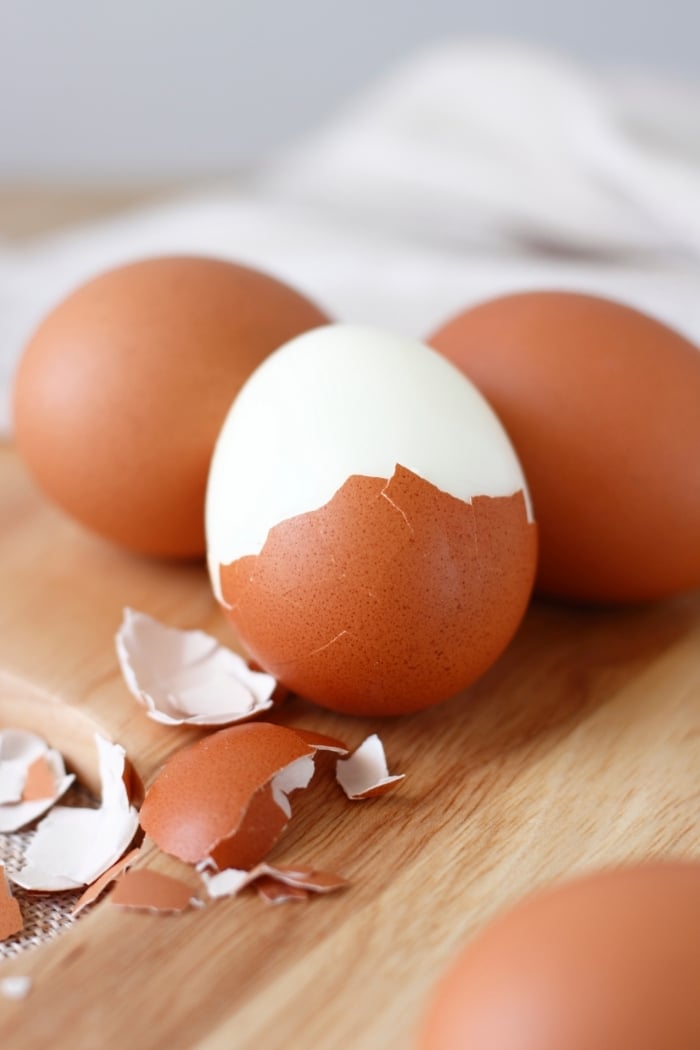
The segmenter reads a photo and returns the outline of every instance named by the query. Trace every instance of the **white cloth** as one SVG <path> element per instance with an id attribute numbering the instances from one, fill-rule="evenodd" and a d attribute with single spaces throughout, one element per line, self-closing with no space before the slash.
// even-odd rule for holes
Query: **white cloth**
<path id="1" fill-rule="evenodd" d="M 517 45 L 465 41 L 434 50 L 397 69 L 317 133 L 263 169 L 236 190 L 189 197 L 43 239 L 24 248 L 0 247 L 0 432 L 10 430 L 9 393 L 12 372 L 24 342 L 45 311 L 79 283 L 103 268 L 146 255 L 175 252 L 214 254 L 266 269 L 309 295 L 338 319 L 378 324 L 419 338 L 469 303 L 510 290 L 547 286 L 597 292 L 638 306 L 672 324 L 700 343 L 700 85 L 680 85 L 650 77 L 596 76 L 550 54 Z"/>

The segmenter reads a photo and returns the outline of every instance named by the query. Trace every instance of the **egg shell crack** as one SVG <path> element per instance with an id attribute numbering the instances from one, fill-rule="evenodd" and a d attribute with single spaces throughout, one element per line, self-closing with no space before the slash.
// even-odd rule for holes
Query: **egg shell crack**
<path id="1" fill-rule="evenodd" d="M 536 556 L 536 526 L 529 519 L 523 490 L 506 497 L 475 496 L 469 501 L 457 499 L 398 464 L 392 479 L 352 475 L 325 506 L 274 525 L 260 554 L 245 556 L 219 569 L 225 614 L 255 661 L 294 691 L 326 707 L 358 714 L 406 713 L 445 699 L 469 684 L 493 662 L 511 638 L 525 610 L 532 585 Z"/>

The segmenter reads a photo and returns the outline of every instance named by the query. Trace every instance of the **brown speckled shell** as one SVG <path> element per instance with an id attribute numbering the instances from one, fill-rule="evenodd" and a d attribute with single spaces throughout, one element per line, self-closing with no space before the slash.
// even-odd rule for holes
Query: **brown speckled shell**
<path id="1" fill-rule="evenodd" d="M 0 941 L 21 932 L 23 928 L 23 922 L 19 903 L 11 894 L 4 867 L 0 863 Z"/>
<path id="2" fill-rule="evenodd" d="M 273 526 L 261 554 L 242 558 L 220 569 L 222 595 L 231 608 L 223 610 L 255 660 L 296 692 L 328 708 L 355 714 L 397 714 L 425 708 L 458 692 L 489 667 L 511 639 L 526 608 L 534 576 L 536 556 L 536 527 L 528 521 L 522 490 L 509 497 L 476 497 L 471 504 L 450 496 L 400 465 L 391 479 L 352 475 L 325 506 Z"/>
<path id="3" fill-rule="evenodd" d="M 479 305 L 456 316 L 427 341 L 462 369 L 488 399 L 506 428 L 518 454 L 532 495 L 540 542 L 537 587 L 545 593 L 577 599 L 616 602 L 653 599 L 700 586 L 700 352 L 677 332 L 629 307 L 592 296 L 562 292 L 531 292 L 502 297 Z"/>
<path id="4" fill-rule="evenodd" d="M 272 799 L 269 781 L 283 768 L 302 756 L 313 754 L 315 748 L 291 730 L 267 722 L 234 726 L 214 733 L 174 754 L 166 763 L 148 791 L 140 812 L 140 825 L 161 849 L 189 863 L 195 863 L 211 855 L 221 867 L 247 867 L 262 859 L 285 828 L 288 820 Z"/>
<path id="5" fill-rule="evenodd" d="M 21 360 L 15 386 L 14 411 L 18 452 L 45 493 L 78 521 L 108 539 L 141 553 L 191 557 L 204 552 L 204 496 L 209 465 L 217 434 L 234 397 L 255 368 L 274 350 L 296 335 L 328 322 L 325 314 L 293 289 L 263 273 L 216 258 L 169 257 L 143 260 L 101 274 L 73 292 L 49 314 L 32 337 Z"/>

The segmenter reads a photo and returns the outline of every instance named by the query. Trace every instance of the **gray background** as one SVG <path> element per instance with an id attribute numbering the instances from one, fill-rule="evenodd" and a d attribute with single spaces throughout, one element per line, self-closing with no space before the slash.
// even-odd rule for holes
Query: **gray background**
<path id="1" fill-rule="evenodd" d="M 514 38 L 552 46 L 573 57 L 603 67 L 652 69 L 684 78 L 700 76 L 700 2 L 696 0 L 428 0 L 422 4 L 408 0 L 280 0 L 276 3 L 229 0 L 0 0 L 0 180 L 101 180 L 110 182 L 154 178 L 220 175 L 255 161 L 313 126 L 359 88 L 403 57 L 456 36 L 484 35 Z"/>

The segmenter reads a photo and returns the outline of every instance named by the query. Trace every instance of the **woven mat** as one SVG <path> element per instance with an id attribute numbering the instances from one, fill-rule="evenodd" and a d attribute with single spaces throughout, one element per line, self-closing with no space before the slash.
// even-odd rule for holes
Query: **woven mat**
<path id="1" fill-rule="evenodd" d="M 38 946 L 48 941 L 72 925 L 76 920 L 70 913 L 82 891 L 40 894 L 29 892 L 12 884 L 12 893 L 19 903 L 24 923 L 24 931 L 0 942 L 0 960 L 16 956 L 24 951 Z M 10 834 L 0 833 L 0 864 L 5 866 L 8 876 L 22 868 L 24 854 L 36 831 L 33 824 L 29 829 Z M 71 788 L 61 801 L 60 805 L 87 806 L 94 807 L 98 804 L 85 789 L 79 786 Z"/>

